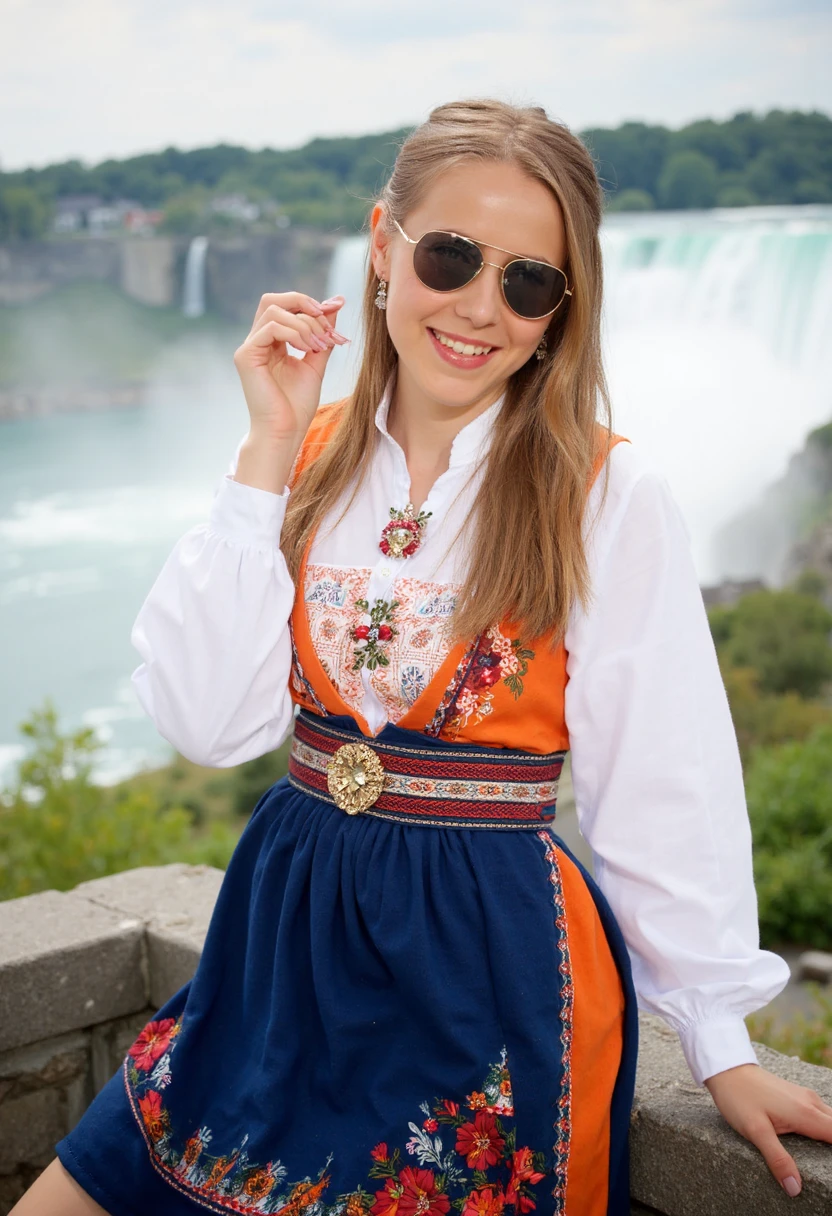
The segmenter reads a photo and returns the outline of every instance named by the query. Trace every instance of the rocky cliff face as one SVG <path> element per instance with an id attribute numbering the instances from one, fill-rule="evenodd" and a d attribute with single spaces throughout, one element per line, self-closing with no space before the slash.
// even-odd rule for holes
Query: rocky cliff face
<path id="1" fill-rule="evenodd" d="M 106 282 L 145 305 L 177 307 L 181 304 L 185 257 L 191 238 L 178 236 L 107 236 L 97 237 L 72 237 L 0 244 L 0 305 L 23 305 L 46 296 L 58 286 L 81 281 Z M 263 292 L 299 290 L 320 298 L 325 295 L 328 271 L 339 235 L 298 227 L 279 232 L 212 236 L 209 240 L 206 263 L 206 306 L 228 321 L 250 322 Z"/>
<path id="2" fill-rule="evenodd" d="M 770 585 L 783 585 L 811 568 L 821 576 L 827 588 L 826 598 L 832 600 L 832 426 L 832 421 L 810 433 L 802 450 L 791 458 L 784 476 L 768 488 L 757 503 L 727 524 L 715 538 L 715 553 L 722 569 L 733 579 L 761 577 Z"/>

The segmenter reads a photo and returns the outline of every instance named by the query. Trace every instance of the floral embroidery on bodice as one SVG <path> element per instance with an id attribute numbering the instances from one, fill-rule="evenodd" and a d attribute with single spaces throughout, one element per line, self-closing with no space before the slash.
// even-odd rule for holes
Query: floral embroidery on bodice
<path id="1" fill-rule="evenodd" d="M 372 571 L 371 567 L 345 567 L 311 564 L 305 568 L 304 597 L 311 640 L 322 667 L 345 703 L 353 710 L 361 713 L 366 683 L 370 686 L 384 708 L 389 720 L 394 723 L 402 718 L 429 684 L 451 650 L 448 624 L 454 608 L 457 588 L 450 584 L 439 584 L 408 577 L 398 578 L 393 589 L 396 604 L 393 614 L 396 635 L 383 648 L 388 663 L 371 668 L 356 666 L 355 628 L 370 622 L 370 615 L 360 607 L 358 601 L 366 601 Z"/>

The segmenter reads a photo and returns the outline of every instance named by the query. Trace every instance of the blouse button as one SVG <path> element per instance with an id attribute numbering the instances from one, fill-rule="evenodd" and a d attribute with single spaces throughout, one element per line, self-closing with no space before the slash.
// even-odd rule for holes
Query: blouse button
<path id="1" fill-rule="evenodd" d="M 380 571 L 381 576 L 385 578 L 389 577 L 391 573 L 391 570 L 389 566 L 383 566 Z"/>

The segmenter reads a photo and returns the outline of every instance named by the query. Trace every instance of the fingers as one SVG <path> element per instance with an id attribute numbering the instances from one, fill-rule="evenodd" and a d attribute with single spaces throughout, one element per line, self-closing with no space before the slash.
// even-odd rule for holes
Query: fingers
<path id="1" fill-rule="evenodd" d="M 788 1195 L 793 1197 L 800 1193 L 802 1185 L 798 1169 L 793 1159 L 783 1146 L 768 1118 L 764 1117 L 743 1133 L 758 1149 L 764 1158 L 769 1169 Z"/>
<path id="2" fill-rule="evenodd" d="M 277 308 L 291 313 L 305 315 L 311 318 L 320 318 L 324 330 L 332 328 L 334 319 L 344 302 L 344 297 L 339 295 L 334 296 L 320 303 L 311 296 L 298 292 L 288 292 L 286 293 L 266 293 L 261 297 L 252 326 L 252 330 L 258 327 L 266 312 L 271 308 Z"/>
<path id="3" fill-rule="evenodd" d="M 804 1111 L 800 1119 L 794 1121 L 794 1125 L 790 1130 L 812 1138 L 832 1143 L 832 1111 L 827 1106 L 824 1110 L 813 1106 L 809 1109 Z"/>
<path id="4" fill-rule="evenodd" d="M 811 1105 L 832 1118 L 832 1106 L 828 1105 L 814 1090 L 807 1090 L 808 1098 Z"/>
<path id="5" fill-rule="evenodd" d="M 255 315 L 252 328 L 256 327 L 264 312 L 269 306 L 274 305 L 287 311 L 294 312 L 304 312 L 311 316 L 320 316 L 323 312 L 321 305 L 312 297 L 297 291 L 282 293 L 266 293 L 262 295 Z"/>
<path id="6" fill-rule="evenodd" d="M 266 307 L 253 328 L 249 338 L 253 338 L 267 326 L 275 324 L 286 334 L 277 340 L 288 342 L 297 349 L 312 353 L 328 351 L 335 345 L 344 345 L 348 340 L 333 329 L 330 323 L 324 322 L 323 318 L 289 311 L 276 304 L 271 304 Z"/>

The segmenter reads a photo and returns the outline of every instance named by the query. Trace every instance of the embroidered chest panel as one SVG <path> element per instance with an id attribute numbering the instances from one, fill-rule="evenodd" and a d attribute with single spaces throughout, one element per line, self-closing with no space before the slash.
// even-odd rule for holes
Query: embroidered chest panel
<path id="1" fill-rule="evenodd" d="M 401 578 L 395 584 L 393 600 L 368 602 L 368 589 L 372 572 L 371 567 L 343 567 L 309 564 L 304 579 L 304 598 L 312 643 L 323 668 L 349 708 L 361 712 L 364 693 L 363 672 L 391 722 L 399 722 L 432 680 L 451 649 L 448 625 L 455 603 L 456 588 L 450 584 L 437 584 L 413 578 Z"/>

